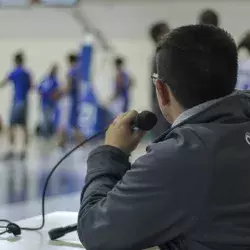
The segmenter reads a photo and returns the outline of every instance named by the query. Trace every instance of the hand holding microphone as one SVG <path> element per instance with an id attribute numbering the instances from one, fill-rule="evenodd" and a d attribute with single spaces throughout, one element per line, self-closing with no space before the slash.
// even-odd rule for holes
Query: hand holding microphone
<path id="1" fill-rule="evenodd" d="M 144 111 L 139 113 L 133 110 L 120 115 L 114 121 L 107 130 L 105 140 L 105 145 L 109 145 L 120 149 L 127 154 L 130 154 L 134 150 L 135 150 L 144 135 L 146 131 L 150 130 L 156 124 L 157 120 L 156 116 L 152 113 L 148 111 Z M 134 130 L 133 128 L 139 128 Z"/>
<path id="2" fill-rule="evenodd" d="M 120 149 L 126 153 L 130 154 L 137 146 L 145 133 L 145 132 L 151 130 L 155 126 L 157 122 L 157 118 L 155 114 L 149 111 L 144 111 L 140 113 L 135 111 L 131 111 L 121 115 L 117 117 L 107 130 L 105 128 L 106 133 L 105 144 L 115 147 Z M 55 240 L 69 233 L 77 230 L 77 222 L 76 224 L 63 227 L 55 228 L 49 231 L 49 236 L 51 240 Z M 87 140 L 80 145 L 78 147 L 92 140 L 96 135 L 93 136 L 93 137 Z M 72 153 L 75 149 L 70 152 Z"/>

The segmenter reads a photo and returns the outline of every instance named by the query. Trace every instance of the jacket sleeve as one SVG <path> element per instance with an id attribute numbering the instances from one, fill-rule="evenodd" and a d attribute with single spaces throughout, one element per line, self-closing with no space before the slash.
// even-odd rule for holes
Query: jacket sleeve
<path id="1" fill-rule="evenodd" d="M 188 144 L 183 138 L 174 138 L 152 145 L 149 149 L 147 154 L 141 157 L 130 167 L 128 157 L 118 149 L 106 146 L 98 147 L 88 158 L 88 170 L 86 180 L 86 186 L 82 193 L 81 206 L 78 221 L 78 232 L 80 240 L 88 250 L 113 250 L 142 249 L 163 244 L 189 231 L 197 220 L 207 190 L 208 172 L 204 166 L 206 162 L 203 146 L 198 138 L 191 132 L 187 132 L 193 143 Z M 201 170 L 201 161 L 204 163 Z"/>

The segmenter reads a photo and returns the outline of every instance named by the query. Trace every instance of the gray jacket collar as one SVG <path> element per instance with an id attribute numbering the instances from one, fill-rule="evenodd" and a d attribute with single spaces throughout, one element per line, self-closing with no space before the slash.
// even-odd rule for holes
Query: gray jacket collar
<path id="1" fill-rule="evenodd" d="M 222 98 L 216 99 L 196 106 L 191 109 L 189 109 L 184 112 L 176 119 L 171 128 L 165 131 L 164 133 L 154 140 L 154 144 L 164 140 L 169 133 L 175 129 L 181 126 L 186 124 L 190 125 L 195 124 L 208 123 L 217 121 L 218 123 L 222 123 L 243 122 L 250 121 L 250 91 L 236 91 L 231 94 Z"/>
<path id="2" fill-rule="evenodd" d="M 179 115 L 172 125 L 172 127 L 174 127 L 180 123 L 184 121 L 194 115 L 201 112 L 206 109 L 210 106 L 215 104 L 219 102 L 224 100 L 229 97 L 243 93 L 240 91 L 235 91 L 231 94 L 217 99 L 211 100 L 209 101 L 196 106 L 190 109 L 185 110 L 182 114 Z"/>

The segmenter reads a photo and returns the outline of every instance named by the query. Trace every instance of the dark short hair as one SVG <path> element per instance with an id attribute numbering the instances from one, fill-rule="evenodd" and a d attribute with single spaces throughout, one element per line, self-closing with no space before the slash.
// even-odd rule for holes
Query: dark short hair
<path id="1" fill-rule="evenodd" d="M 170 29 L 168 24 L 165 22 L 158 22 L 154 24 L 153 24 L 150 29 L 150 35 L 151 39 L 155 42 L 158 42 L 158 37 L 161 37 L 159 36 L 164 35 L 169 32 Z"/>
<path id="2" fill-rule="evenodd" d="M 119 67 L 122 66 L 123 66 L 124 62 L 124 58 L 120 57 L 116 57 L 114 61 L 115 66 Z"/>
<path id="3" fill-rule="evenodd" d="M 224 30 L 214 26 L 208 25 L 190 25 L 177 28 L 162 39 L 157 49 L 157 72 L 160 79 L 169 86 L 173 94 L 182 107 L 187 109 L 207 101 L 225 96 L 233 92 L 236 84 L 237 78 L 238 62 L 236 45 L 231 35 Z"/>
<path id="4" fill-rule="evenodd" d="M 52 76 L 56 75 L 56 74 L 58 70 L 58 66 L 55 62 L 51 67 L 49 71 L 49 75 Z"/>
<path id="5" fill-rule="evenodd" d="M 75 53 L 70 53 L 68 56 L 68 61 L 71 63 L 76 63 L 78 60 L 78 55 Z"/>
<path id="6" fill-rule="evenodd" d="M 205 24 L 210 25 L 219 26 L 219 17 L 218 13 L 214 10 L 210 9 L 207 9 L 202 11 L 199 17 L 199 24 Z"/>
<path id="7" fill-rule="evenodd" d="M 15 54 L 14 57 L 14 62 L 17 64 L 23 64 L 24 62 L 24 56 L 23 52 L 19 52 Z"/>

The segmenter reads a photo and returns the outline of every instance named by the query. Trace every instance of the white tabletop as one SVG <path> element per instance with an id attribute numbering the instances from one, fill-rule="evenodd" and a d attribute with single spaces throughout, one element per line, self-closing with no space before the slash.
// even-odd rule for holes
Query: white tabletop
<path id="1" fill-rule="evenodd" d="M 7 234 L 0 236 L 0 249 L 7 250 L 42 250 L 61 249 L 65 250 L 84 249 L 79 240 L 76 232 L 71 233 L 66 235 L 60 239 L 56 241 L 52 241 L 49 239 L 48 232 L 50 230 L 57 227 L 67 226 L 73 224 L 77 222 L 77 213 L 73 212 L 57 212 L 46 215 L 46 219 L 45 226 L 41 231 L 34 232 L 26 231 L 22 231 L 22 234 L 18 237 L 11 236 L 10 234 Z M 32 227 L 39 226 L 41 222 L 41 216 L 34 217 L 24 220 L 17 222 L 18 225 L 22 227 Z"/>
<path id="2" fill-rule="evenodd" d="M 46 219 L 44 228 L 42 230 L 34 232 L 28 231 L 22 231 L 22 235 L 15 237 L 9 234 L 1 235 L 0 238 L 0 249 L 7 250 L 54 250 L 56 249 L 65 250 L 84 249 L 79 240 L 76 232 L 73 232 L 55 241 L 51 241 L 48 235 L 48 231 L 54 228 L 67 226 L 73 224 L 77 222 L 77 212 L 55 212 L 46 215 Z M 31 218 L 17 222 L 18 225 L 22 227 L 32 227 L 39 226 L 41 222 L 41 216 L 37 216 L 32 218 Z M 151 250 L 159 249 L 157 248 L 152 248 Z"/>

